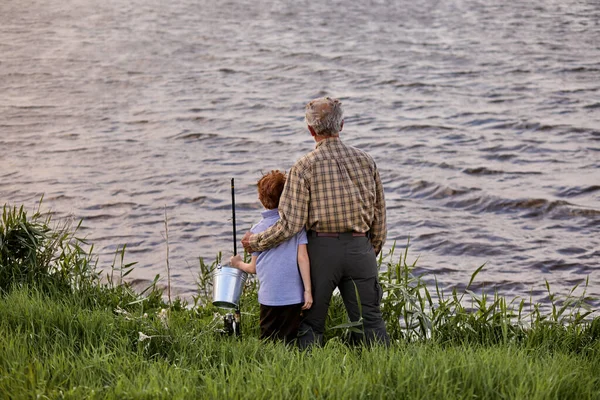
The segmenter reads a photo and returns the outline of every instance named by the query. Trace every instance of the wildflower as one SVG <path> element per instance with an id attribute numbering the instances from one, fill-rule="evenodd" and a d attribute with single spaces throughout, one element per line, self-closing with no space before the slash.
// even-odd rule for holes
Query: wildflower
<path id="1" fill-rule="evenodd" d="M 114 311 L 117 315 L 118 314 L 128 315 L 129 314 L 128 311 L 125 310 L 118 306 L 114 309 Z"/>
<path id="2" fill-rule="evenodd" d="M 162 323 L 165 328 L 169 327 L 168 326 L 168 310 L 163 308 L 158 314 L 158 317 L 159 319 Z"/>
<path id="3" fill-rule="evenodd" d="M 139 336 L 138 340 L 140 341 L 138 342 L 143 342 L 143 341 L 151 339 L 151 336 L 146 335 L 142 332 L 138 332 Z"/>

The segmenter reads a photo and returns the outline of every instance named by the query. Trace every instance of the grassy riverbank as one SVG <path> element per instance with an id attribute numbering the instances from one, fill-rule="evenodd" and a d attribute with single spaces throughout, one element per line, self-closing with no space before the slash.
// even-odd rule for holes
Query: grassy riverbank
<path id="1" fill-rule="evenodd" d="M 258 340 L 256 286 L 249 282 L 243 297 L 243 340 L 220 334 L 222 313 L 201 294 L 193 305 L 165 301 L 161 291 L 152 285 L 140 296 L 127 286 L 114 283 L 133 267 L 119 263 L 119 256 L 106 284 L 95 270 L 93 254 L 68 226 L 52 227 L 49 219 L 37 213 L 29 216 L 22 210 L 4 207 L 0 230 L 0 398 L 75 398 L 167 398 L 263 398 L 267 399 L 312 398 L 346 399 L 351 398 L 468 398 L 587 399 L 600 398 L 600 319 L 588 313 L 585 297 L 555 299 L 547 314 L 522 302 L 512 303 L 498 296 L 477 295 L 466 290 L 445 295 L 413 275 L 414 265 L 407 263 L 407 252 L 381 260 L 386 269 L 381 278 L 385 291 L 383 310 L 393 343 L 390 349 L 351 347 L 344 342 L 350 329 L 360 329 L 360 325 L 346 323 L 341 301 L 336 298 L 330 316 L 327 346 L 303 353 L 279 344 L 263 343 Z M 210 270 L 215 267 L 200 261 L 199 293 L 210 289 Z"/>

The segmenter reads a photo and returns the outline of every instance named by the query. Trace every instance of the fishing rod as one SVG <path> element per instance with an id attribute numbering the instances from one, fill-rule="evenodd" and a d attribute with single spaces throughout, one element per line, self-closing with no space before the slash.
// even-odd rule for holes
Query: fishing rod
<path id="1" fill-rule="evenodd" d="M 231 178 L 231 185 L 232 207 L 232 213 L 233 235 L 233 256 L 237 255 L 237 249 L 236 230 L 236 223 L 235 202 L 235 197 L 234 182 L 234 178 Z"/>
<path id="2" fill-rule="evenodd" d="M 247 276 L 247 273 L 230 266 L 224 266 L 219 263 L 213 275 L 213 305 L 221 308 L 234 309 L 234 312 L 229 312 L 223 317 L 224 325 L 223 333 L 229 335 L 234 335 L 241 338 L 241 324 L 240 299 Z M 232 219 L 233 232 L 233 254 L 237 256 L 236 220 L 235 207 L 235 189 L 234 178 L 231 178 Z"/>
<path id="3" fill-rule="evenodd" d="M 235 308 L 234 315 L 228 314 L 226 315 L 225 320 L 226 330 L 241 338 L 241 313 L 239 303 L 239 301 Z M 232 176 L 231 181 L 232 212 L 233 239 L 233 256 L 237 255 L 236 223 L 235 202 L 235 198 L 234 179 Z"/>

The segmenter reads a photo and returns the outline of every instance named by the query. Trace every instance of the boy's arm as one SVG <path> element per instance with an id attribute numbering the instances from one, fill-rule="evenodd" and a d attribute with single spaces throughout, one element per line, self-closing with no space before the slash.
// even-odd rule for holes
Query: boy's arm
<path id="1" fill-rule="evenodd" d="M 298 246 L 298 263 L 301 276 L 304 288 L 304 304 L 302 307 L 303 310 L 311 308 L 313 302 L 312 293 L 311 279 L 310 274 L 310 263 L 306 244 L 302 244 Z"/>
<path id="2" fill-rule="evenodd" d="M 255 274 L 256 272 L 256 264 L 257 256 L 252 255 L 250 263 L 244 263 L 240 255 L 236 255 L 231 257 L 230 262 L 231 266 L 232 266 L 243 271 L 248 273 Z"/>

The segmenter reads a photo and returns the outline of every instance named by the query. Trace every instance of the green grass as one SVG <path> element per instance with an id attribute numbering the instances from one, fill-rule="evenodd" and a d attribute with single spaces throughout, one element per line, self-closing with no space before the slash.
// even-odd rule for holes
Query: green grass
<path id="1" fill-rule="evenodd" d="M 111 309 L 84 309 L 73 299 L 54 299 L 31 289 L 21 288 L 0 300 L 0 398 L 193 398 L 340 398 L 481 398 L 572 399 L 599 398 L 600 364 L 596 353 L 587 355 L 514 345 L 442 345 L 432 342 L 398 343 L 390 348 L 350 348 L 337 339 L 330 340 L 326 346 L 305 353 L 277 344 L 263 343 L 251 335 L 240 340 L 215 334 L 210 316 L 196 314 L 187 310 L 171 311 L 165 325 L 156 314 L 149 316 L 114 313 Z M 151 338 L 140 341 L 140 331 Z"/>
<path id="2" fill-rule="evenodd" d="M 220 335 L 223 312 L 210 305 L 211 270 L 217 266 L 200 260 L 198 297 L 189 306 L 180 300 L 169 303 L 154 283 L 141 296 L 119 281 L 134 267 L 123 262 L 125 248 L 119 250 L 107 279 L 101 280 L 91 250 L 84 252 L 85 242 L 76 238 L 76 229 L 50 227 L 50 220 L 36 212 L 30 218 L 23 210 L 5 206 L 0 231 L 0 394 L 0 399 L 221 399 L 359 398 L 422 399 L 600 399 L 600 321 L 584 295 L 554 296 L 548 287 L 551 302 L 548 313 L 521 300 L 510 302 L 499 296 L 472 293 L 469 288 L 481 270 L 477 268 L 465 290 L 444 294 L 437 286 L 429 287 L 420 276 L 413 276 L 415 264 L 407 261 L 408 251 L 396 256 L 393 250 L 380 260 L 385 296 L 382 309 L 392 341 L 391 348 L 351 346 L 346 343 L 350 330 L 360 328 L 360 324 L 347 322 L 341 299 L 335 296 L 329 314 L 327 337 L 326 346 L 306 352 L 258 340 L 258 310 L 256 281 L 248 281 L 242 300 L 243 339 Z"/>

